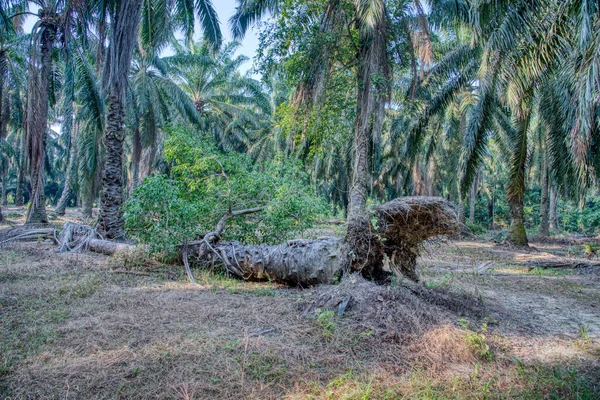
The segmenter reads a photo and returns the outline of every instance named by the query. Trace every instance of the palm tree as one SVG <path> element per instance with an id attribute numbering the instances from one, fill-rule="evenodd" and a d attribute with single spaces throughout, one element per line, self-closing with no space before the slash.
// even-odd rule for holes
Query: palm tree
<path id="1" fill-rule="evenodd" d="M 122 0 L 112 11 L 111 38 L 104 71 L 104 81 L 108 83 L 106 91 L 108 95 L 108 110 L 106 116 L 105 148 L 106 152 L 103 173 L 100 215 L 98 221 L 99 231 L 109 238 L 119 238 L 123 236 L 123 224 L 121 207 L 123 200 L 122 173 L 123 143 L 125 137 L 123 117 L 125 113 L 125 94 L 131 61 L 138 37 L 138 25 L 141 19 L 142 3 L 138 0 Z M 181 0 L 175 0 L 171 3 L 156 1 L 144 2 L 144 14 L 163 21 L 174 21 L 169 26 L 181 25 L 189 38 L 192 34 L 195 14 L 199 17 L 206 39 L 217 47 L 221 44 L 221 36 L 218 20 L 210 0 L 200 0 L 192 3 Z"/>
<path id="2" fill-rule="evenodd" d="M 46 137 L 48 126 L 49 93 L 52 70 L 52 54 L 60 26 L 61 11 L 59 2 L 43 2 L 41 7 L 37 14 L 39 19 L 33 29 L 33 35 L 32 50 L 28 72 L 27 106 L 26 110 L 26 143 L 28 155 L 31 189 L 31 205 L 28 212 L 26 223 L 47 223 L 48 219 L 46 213 L 44 188 L 44 168 Z M 37 48 L 39 42 L 39 53 Z"/>
<path id="3" fill-rule="evenodd" d="M 349 187 L 349 201 L 345 247 L 341 254 L 347 269 L 352 268 L 376 275 L 375 266 L 379 264 L 377 252 L 370 246 L 370 222 L 367 217 L 366 202 L 371 181 L 370 158 L 371 142 L 379 142 L 383 127 L 384 113 L 388 95 L 390 68 L 388 57 L 388 38 L 391 32 L 390 18 L 386 0 L 378 0 L 369 2 L 353 1 L 350 9 L 337 0 L 329 0 L 325 5 L 316 30 L 320 36 L 326 37 L 332 35 L 339 41 L 339 36 L 349 30 L 358 34 L 358 42 L 351 37 L 356 50 L 354 62 L 355 80 L 357 91 L 356 115 L 352 154 L 352 176 Z M 293 101 L 303 107 L 313 104 L 319 99 L 332 66 L 332 61 L 336 48 L 336 40 L 329 41 L 315 40 L 309 53 L 316 56 L 296 88 Z M 229 20 L 235 36 L 242 37 L 249 26 L 269 11 L 274 14 L 279 13 L 280 1 L 248 1 L 240 0 L 236 14 Z"/>
<path id="4" fill-rule="evenodd" d="M 233 54 L 239 47 L 239 43 L 231 43 L 212 52 L 207 42 L 190 43 L 185 47 L 180 45 L 176 47 L 177 52 L 174 56 L 165 58 L 164 62 L 170 66 L 170 75 L 191 100 L 195 110 L 193 120 L 201 130 L 212 133 L 220 149 L 246 151 L 255 139 L 253 134 L 263 126 L 270 116 L 272 107 L 268 97 L 259 81 L 239 74 L 239 67 L 248 60 L 244 55 L 233 58 Z"/>
<path id="5" fill-rule="evenodd" d="M 600 14 L 596 3 L 591 1 L 562 1 L 546 0 L 533 2 L 523 1 L 474 2 L 469 13 L 463 12 L 461 2 L 456 2 L 457 7 L 449 7 L 450 2 L 432 3 L 432 16 L 445 16 L 438 25 L 449 24 L 457 35 L 465 31 L 470 32 L 474 45 L 464 50 L 457 48 L 432 68 L 430 75 L 422 84 L 423 89 L 434 88 L 426 101 L 425 111 L 419 119 L 418 129 L 425 127 L 432 116 L 442 112 L 450 103 L 438 100 L 445 96 L 451 99 L 457 95 L 460 77 L 465 82 L 477 82 L 475 93 L 478 100 L 469 114 L 468 126 L 465 132 L 465 149 L 461 187 L 463 194 L 470 188 L 484 156 L 489 138 L 504 131 L 511 145 L 510 170 L 507 198 L 511 209 L 511 227 L 507 242 L 517 245 L 527 245 L 527 238 L 522 220 L 526 170 L 528 166 L 529 140 L 532 136 L 530 121 L 537 119 L 547 128 L 548 158 L 551 181 L 572 186 L 575 181 L 580 191 L 590 184 L 590 167 L 598 161 L 592 146 L 597 132 L 594 126 L 594 109 L 598 107 L 599 80 L 596 71 L 600 64 L 598 56 L 599 36 L 592 26 L 600 26 Z M 436 76 L 446 76 L 444 86 L 430 85 Z M 443 87 L 456 88 L 447 92 Z"/>
<path id="6" fill-rule="evenodd" d="M 149 175 L 153 169 L 160 140 L 160 134 L 166 125 L 176 122 L 178 117 L 197 126 L 201 124 L 201 118 L 194 103 L 183 88 L 178 83 L 182 82 L 177 80 L 181 71 L 172 67 L 167 58 L 160 58 L 157 54 L 157 49 L 145 49 L 140 46 L 134 56 L 132 63 L 129 88 L 127 113 L 131 134 L 131 189 L 135 188 L 140 180 Z"/>

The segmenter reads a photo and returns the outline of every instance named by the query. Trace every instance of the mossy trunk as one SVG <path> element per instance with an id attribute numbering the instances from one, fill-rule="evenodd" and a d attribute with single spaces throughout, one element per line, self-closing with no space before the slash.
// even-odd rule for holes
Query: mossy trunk
<path id="1" fill-rule="evenodd" d="M 524 224 L 524 210 L 523 201 L 521 197 L 521 201 L 513 201 L 509 202 L 510 211 L 511 219 L 511 224 L 509 230 L 508 237 L 506 238 L 506 242 L 514 246 L 521 247 L 528 247 L 528 239 L 526 231 Z"/>

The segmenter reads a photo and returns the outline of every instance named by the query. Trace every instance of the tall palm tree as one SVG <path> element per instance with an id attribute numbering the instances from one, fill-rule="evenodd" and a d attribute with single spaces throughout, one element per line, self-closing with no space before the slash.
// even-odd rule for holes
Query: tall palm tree
<path id="1" fill-rule="evenodd" d="M 52 73 L 52 53 L 61 23 L 61 3 L 48 1 L 50 2 L 42 2 L 42 6 L 37 13 L 39 19 L 34 26 L 31 57 L 28 72 L 27 106 L 26 110 L 26 143 L 30 175 L 31 193 L 31 204 L 26 218 L 26 223 L 44 223 L 48 222 L 45 205 L 44 164 L 45 157 L 46 135 L 48 127 L 49 92 Z"/>
<path id="2" fill-rule="evenodd" d="M 323 6 L 323 16 L 319 21 L 316 31 L 321 36 L 334 35 L 339 41 L 340 35 L 352 30 L 358 35 L 358 40 L 354 42 L 354 35 L 349 38 L 355 48 L 354 72 L 357 91 L 356 115 L 352 154 L 352 176 L 350 180 L 347 231 L 342 257 L 347 269 L 363 270 L 366 274 L 373 273 L 379 264 L 379 253 L 371 246 L 370 229 L 370 222 L 367 217 L 366 202 L 372 180 L 370 165 L 372 142 L 379 142 L 383 126 L 385 106 L 388 98 L 390 69 L 388 55 L 389 35 L 392 33 L 388 8 L 386 0 L 378 0 L 367 2 L 356 0 L 347 5 L 337 0 L 329 0 Z M 310 65 L 297 86 L 294 96 L 294 102 L 303 106 L 314 104 L 319 98 L 332 66 L 332 58 L 336 48 L 336 41 L 315 40 L 308 53 L 318 55 Z M 260 18 L 267 12 L 278 14 L 281 5 L 279 1 L 250 1 L 240 0 L 236 14 L 229 20 L 235 36 L 241 37 L 252 23 Z"/>
<path id="3" fill-rule="evenodd" d="M 105 70 L 105 78 L 108 83 L 108 108 L 106 119 L 105 147 L 106 151 L 102 186 L 101 209 L 98 224 L 99 231 L 109 238 L 118 238 L 123 236 L 123 226 L 121 206 L 123 201 L 122 174 L 122 165 L 124 132 L 123 119 L 125 112 L 125 93 L 128 77 L 131 58 L 134 50 L 138 32 L 137 31 L 140 18 L 141 2 L 137 0 L 121 0 L 112 14 L 112 31 Z"/>
<path id="4" fill-rule="evenodd" d="M 104 72 L 104 81 L 107 82 L 108 108 L 106 117 L 105 148 L 106 152 L 103 173 L 100 215 L 98 221 L 98 228 L 107 238 L 119 238 L 123 236 L 123 223 L 121 206 L 123 201 L 122 166 L 124 133 L 125 94 L 131 61 L 138 37 L 138 26 L 141 18 L 142 4 L 139 0 L 121 0 L 112 11 L 111 37 Z M 210 0 L 200 0 L 193 3 L 181 0 L 174 0 L 170 3 L 158 1 L 144 2 L 144 14 L 153 16 L 162 21 L 169 21 L 163 16 L 170 15 L 171 20 L 183 27 L 188 37 L 192 34 L 195 14 L 199 17 L 206 39 L 218 47 L 222 39 L 217 16 Z"/>

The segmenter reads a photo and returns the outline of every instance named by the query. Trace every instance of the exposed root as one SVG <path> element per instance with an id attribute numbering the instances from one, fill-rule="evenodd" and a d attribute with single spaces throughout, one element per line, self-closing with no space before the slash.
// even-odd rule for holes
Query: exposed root
<path id="1" fill-rule="evenodd" d="M 402 197 L 376 207 L 376 214 L 378 221 L 378 231 L 384 240 L 382 240 L 385 253 L 390 259 L 391 268 L 415 281 L 419 280 L 416 268 L 416 262 L 422 242 L 432 237 L 440 235 L 450 235 L 458 232 L 459 224 L 457 216 L 449 202 L 439 197 Z"/>
<path id="2" fill-rule="evenodd" d="M 66 222 L 58 238 L 59 244 L 58 252 L 64 252 L 68 251 L 75 252 L 80 252 L 88 249 L 90 240 L 95 239 L 103 239 L 101 235 L 97 233 L 96 229 L 88 225 L 84 225 L 72 222 Z"/>

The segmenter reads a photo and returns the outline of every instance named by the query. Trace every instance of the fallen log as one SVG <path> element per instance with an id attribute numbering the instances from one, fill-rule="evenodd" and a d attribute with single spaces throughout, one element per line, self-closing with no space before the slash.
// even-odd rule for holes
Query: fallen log
<path id="1" fill-rule="evenodd" d="M 98 253 L 108 255 L 113 255 L 119 253 L 123 253 L 128 252 L 133 250 L 136 246 L 131 244 L 115 242 L 106 240 L 98 239 L 90 239 L 87 244 L 88 250 Z"/>
<path id="2" fill-rule="evenodd" d="M 585 268 L 600 267 L 600 263 L 596 262 L 588 262 L 581 260 L 557 260 L 555 261 L 531 261 L 525 262 L 521 265 L 533 268 L 550 269 L 556 269 L 560 268 L 573 269 Z"/>
<path id="3" fill-rule="evenodd" d="M 230 274 L 245 280 L 271 281 L 283 283 L 294 286 L 308 286 L 325 283 L 332 283 L 339 279 L 342 272 L 338 261 L 338 253 L 342 242 L 340 238 L 334 237 L 325 237 L 314 240 L 296 240 L 277 245 L 244 245 L 238 242 L 218 242 L 210 245 L 209 250 L 199 244 L 190 246 L 188 258 L 192 266 L 200 266 L 215 262 L 221 263 Z"/>
<path id="4" fill-rule="evenodd" d="M 276 245 L 244 245 L 238 242 L 224 242 L 220 240 L 228 220 L 233 217 L 262 211 L 262 207 L 228 212 L 219 222 L 214 231 L 207 233 L 201 240 L 185 243 L 182 247 L 182 256 L 190 281 L 194 281 L 190 268 L 220 263 L 229 274 L 245 280 L 268 280 L 296 286 L 307 286 L 325 283 L 334 283 L 346 272 L 360 272 L 370 279 L 374 277 L 388 277 L 390 273 L 383 270 L 384 254 L 388 257 L 393 270 L 417 281 L 416 261 L 423 241 L 434 236 L 455 233 L 458 228 L 458 221 L 454 211 L 448 202 L 441 198 L 431 197 L 407 197 L 393 200 L 378 207 L 373 215 L 377 224 L 366 224 L 367 233 L 356 232 L 359 248 L 349 248 L 340 237 L 323 237 L 313 240 L 299 239 Z M 136 246 L 104 240 L 93 227 L 67 221 L 58 237 L 59 251 L 81 251 L 88 250 L 109 255 L 128 251 Z M 347 257 L 356 258 L 358 254 L 367 254 L 370 260 L 360 260 L 352 265 L 353 270 L 345 271 Z M 369 265 L 369 269 L 361 270 L 359 265 Z M 373 265 L 378 275 L 373 274 Z"/>
<path id="5" fill-rule="evenodd" d="M 210 232 L 201 240 L 188 243 L 182 255 L 188 259 L 191 267 L 200 267 L 210 264 L 221 264 L 231 275 L 247 280 L 269 280 L 293 285 L 306 286 L 337 281 L 344 272 L 356 272 L 343 270 L 344 245 L 342 239 L 334 237 L 325 237 L 314 240 L 296 240 L 276 245 L 244 245 L 238 242 L 220 242 L 220 237 L 225 225 L 220 223 L 215 232 Z M 365 234 L 364 238 L 377 238 L 378 243 L 365 242 L 360 246 L 372 246 L 372 253 L 382 250 L 388 256 L 393 270 L 417 281 L 416 261 L 423 241 L 434 236 L 455 233 L 459 226 L 456 214 L 448 202 L 441 198 L 433 197 L 407 197 L 393 200 L 378 207 L 375 212 L 377 223 L 373 230 Z M 374 257 L 379 263 L 376 267 L 383 272 L 383 258 L 376 253 Z"/>

